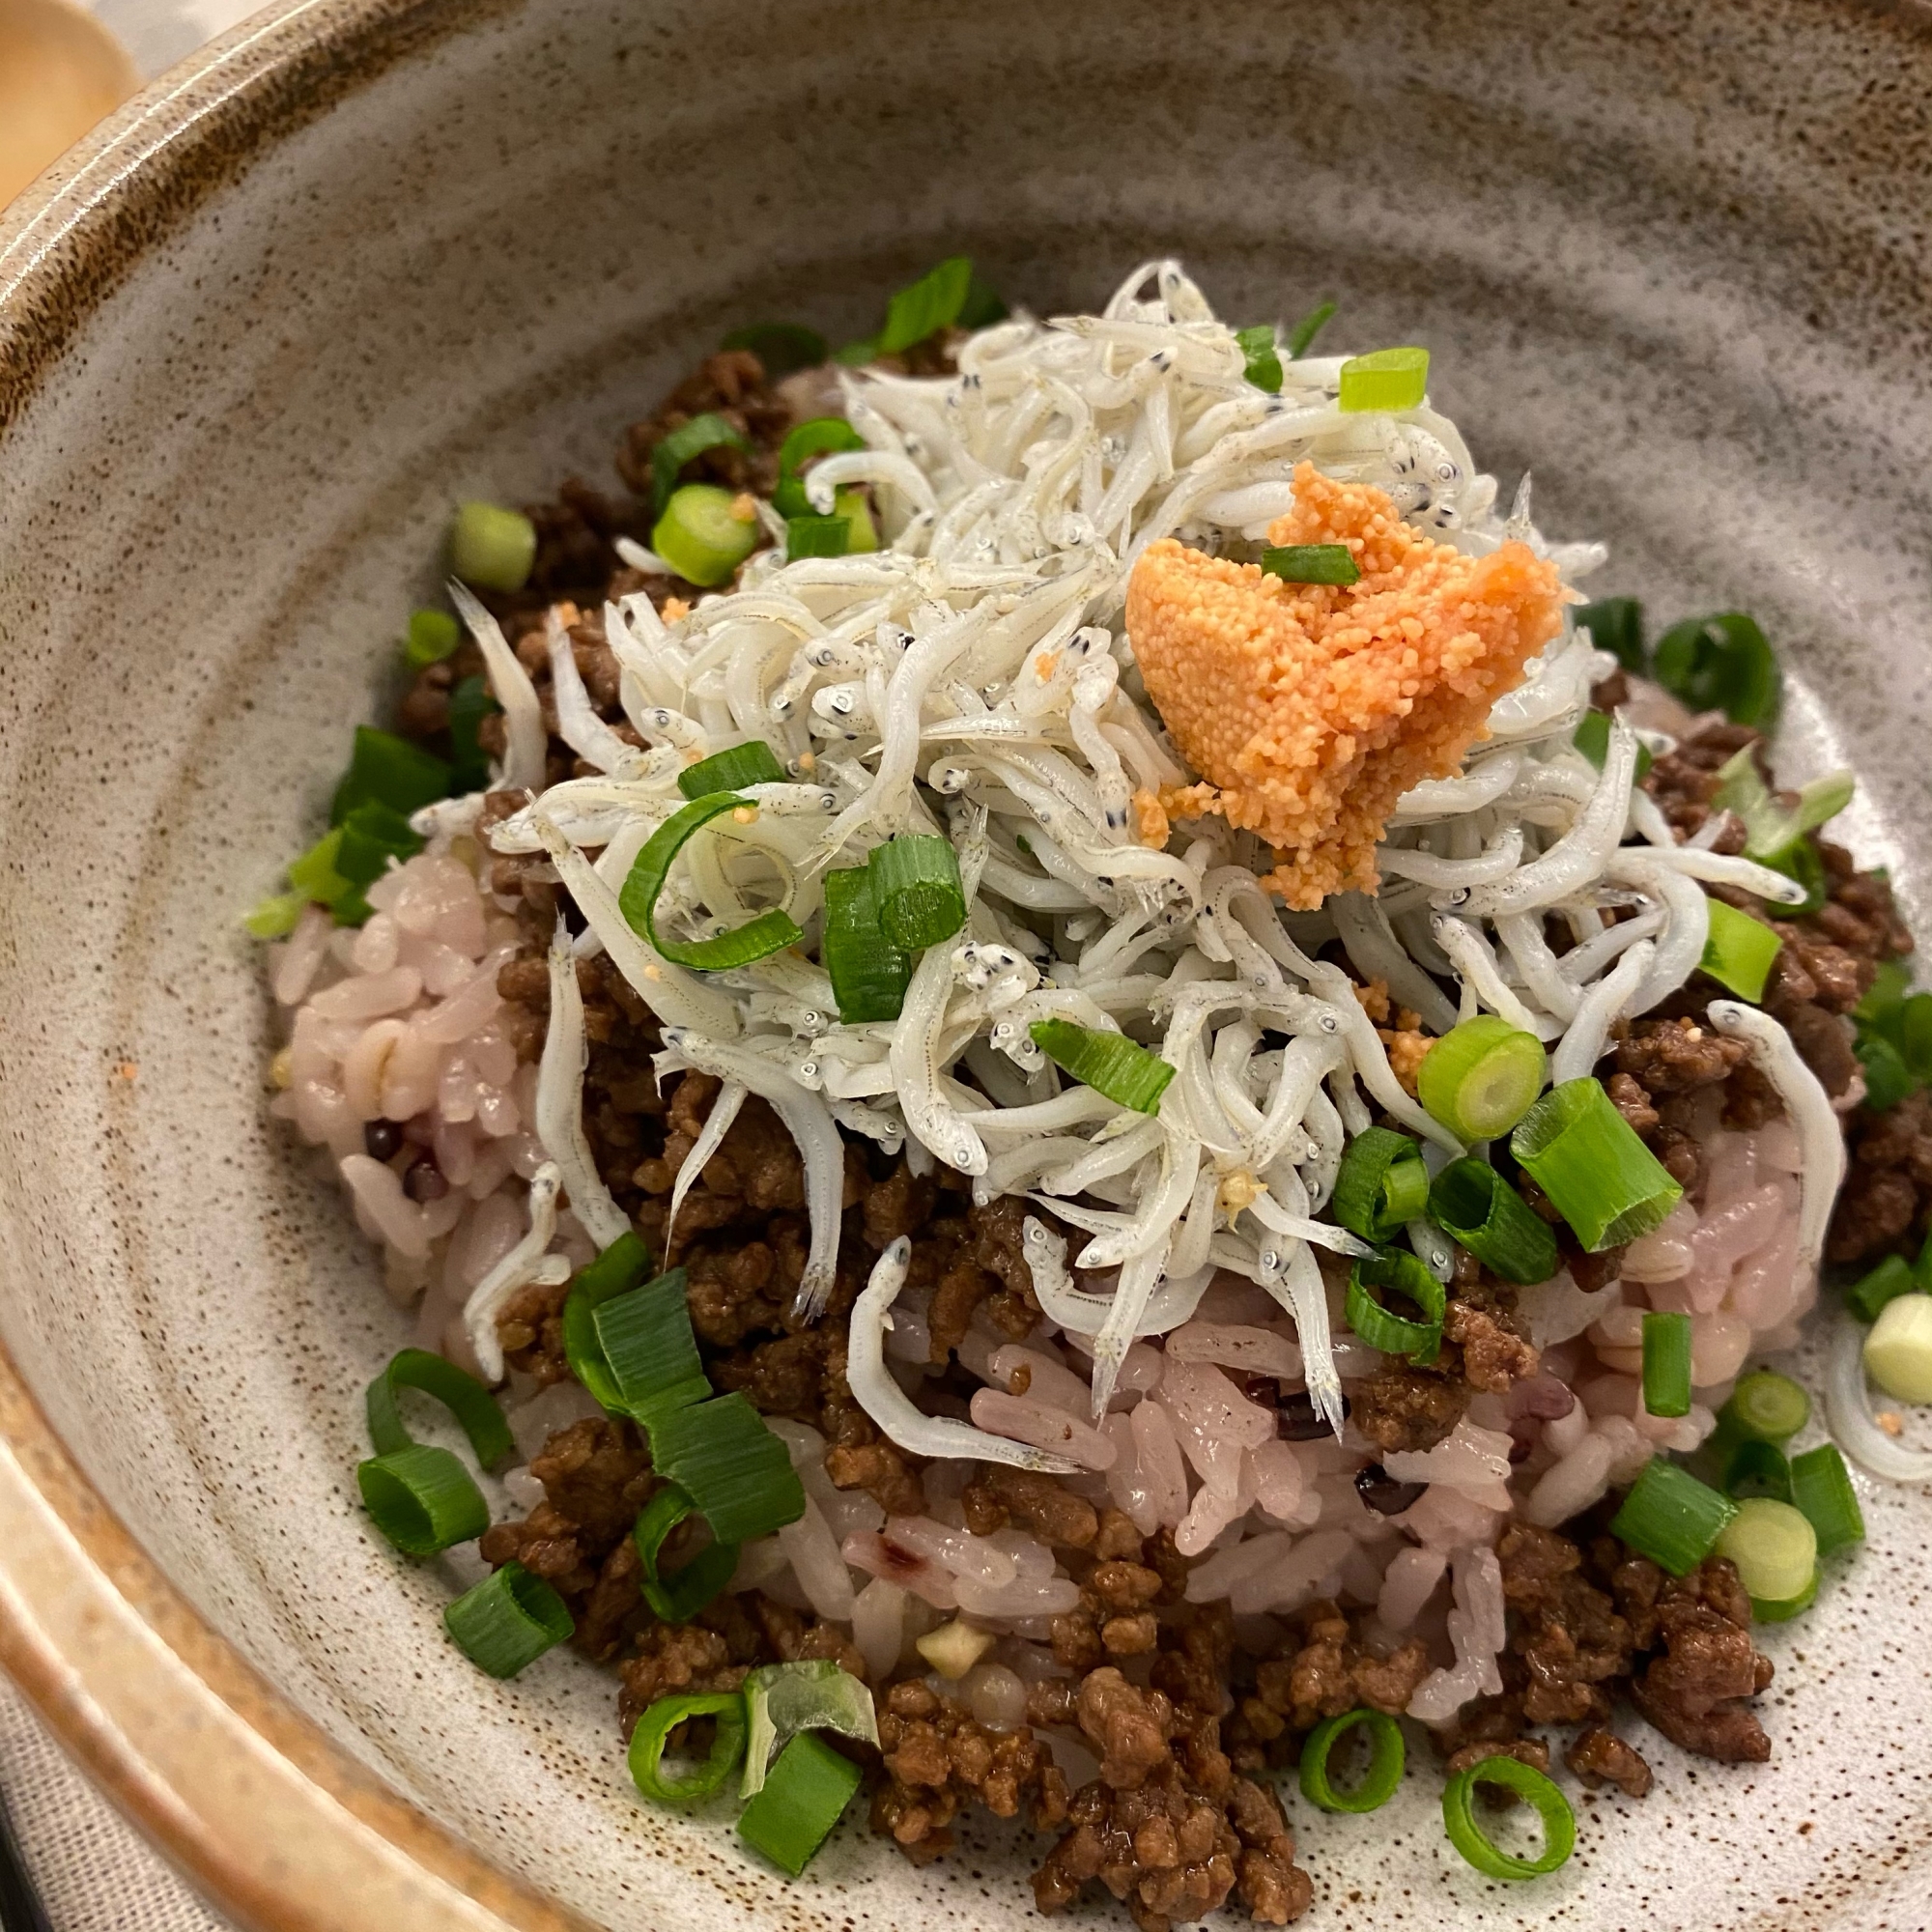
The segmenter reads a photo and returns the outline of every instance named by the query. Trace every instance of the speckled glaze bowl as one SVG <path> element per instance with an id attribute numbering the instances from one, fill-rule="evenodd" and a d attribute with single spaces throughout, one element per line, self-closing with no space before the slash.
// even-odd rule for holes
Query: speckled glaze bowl
<path id="1" fill-rule="evenodd" d="M 1257 11 L 1181 2 L 832 6 L 817 0 L 284 0 L 135 101 L 0 219 L 0 1659 L 133 1816 L 241 1922 L 280 1932 L 525 1928 L 1017 1926 L 1030 1920 L 1023 1850 L 981 1839 L 919 1874 L 850 1825 L 799 1886 L 741 1858 L 725 1816 L 675 1819 L 634 1799 L 617 1747 L 610 1679 L 559 1653 L 507 1687 L 482 1680 L 440 1635 L 446 1581 L 375 1540 L 353 1502 L 362 1384 L 406 1332 L 333 1192 L 263 1117 L 267 1005 L 236 916 L 314 832 L 351 724 L 381 704 L 403 614 L 431 590 L 439 532 L 454 498 L 534 497 L 569 469 L 603 479 L 613 436 L 730 324 L 783 313 L 856 333 L 896 280 L 959 248 L 1033 305 L 1092 305 L 1135 258 L 1177 250 L 1237 320 L 1342 300 L 1341 341 L 1429 343 L 1438 390 L 1508 488 L 1533 463 L 1543 526 L 1612 541 L 1610 582 L 1669 612 L 1748 603 L 1792 672 L 1791 771 L 1844 759 L 1862 777 L 1851 830 L 1931 930 L 1932 19 L 1823 0 L 1340 0 Z M 1887 1491 L 1870 1496 L 1871 1546 L 1810 1618 L 1772 1631 L 1774 1765 L 1726 1771 L 1656 1747 L 1661 1788 L 1642 1805 L 1585 1801 L 1578 1857 L 1534 1888 L 1487 1884 L 1442 1840 L 1429 1770 L 1372 1820 L 1294 1816 L 1322 1927 L 1923 1928 L 1932 1924 L 1932 1677 L 1924 1659 L 1926 1497 Z"/>

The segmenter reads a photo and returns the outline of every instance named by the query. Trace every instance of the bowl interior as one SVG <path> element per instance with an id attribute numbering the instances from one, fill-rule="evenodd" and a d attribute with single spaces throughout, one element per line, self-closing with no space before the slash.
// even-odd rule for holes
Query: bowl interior
<path id="1" fill-rule="evenodd" d="M 482 1680 L 440 1637 L 445 1577 L 400 1561 L 369 1532 L 354 1499 L 362 1384 L 410 1331 L 328 1181 L 263 1115 L 270 1010 L 238 915 L 315 834 L 352 725 L 385 701 L 405 613 L 432 590 L 446 510 L 459 497 L 534 498 L 573 471 L 606 487 L 614 437 L 731 325 L 781 314 L 856 335 L 891 288 L 943 253 L 970 249 L 1015 301 L 1091 308 L 1143 257 L 1178 252 L 1237 323 L 1338 299 L 1337 346 L 1427 343 L 1438 395 L 1507 490 L 1533 465 L 1542 526 L 1612 544 L 1603 588 L 1641 593 L 1660 616 L 1744 606 L 1766 621 L 1794 685 L 1783 757 L 1794 777 L 1844 761 L 1861 774 L 1849 830 L 1919 919 L 1932 903 L 1925 449 L 1932 444 L 1921 100 L 1932 57 L 1896 23 L 1851 10 L 1740 0 L 1708 34 L 1674 9 L 1351 3 L 1262 17 L 1203 6 L 870 8 L 865 21 L 822 4 L 504 6 L 377 72 L 260 156 L 147 250 L 40 384 L 0 446 L 0 866 L 1 1333 L 87 1472 L 200 1608 L 333 1736 L 488 1854 L 613 1928 L 692 1922 L 1016 1924 L 1031 1914 L 1023 1849 L 969 1830 L 956 1856 L 916 1872 L 853 1824 L 792 1888 L 738 1857 L 727 1813 L 674 1820 L 630 1792 L 608 1675 L 556 1654 L 508 1687 Z M 1873 1926 L 1932 1908 L 1932 1831 L 1910 1747 L 1932 1719 L 1927 1674 L 1873 1668 L 1914 1631 L 1926 1500 L 1892 1490 L 1867 1498 L 1872 1543 L 1811 1618 L 1771 1633 L 1773 1765 L 1722 1771 L 1644 1738 L 1662 1787 L 1644 1804 L 1582 1802 L 1580 1856 L 1555 1880 L 1498 1889 L 1463 1866 L 1442 1838 L 1427 1766 L 1374 1822 L 1292 1811 L 1323 1924 Z"/>

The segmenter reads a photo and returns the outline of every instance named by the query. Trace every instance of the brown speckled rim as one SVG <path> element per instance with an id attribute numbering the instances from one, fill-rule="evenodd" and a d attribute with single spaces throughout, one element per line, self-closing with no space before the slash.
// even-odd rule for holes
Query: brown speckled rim
<path id="1" fill-rule="evenodd" d="M 507 1876 L 427 1818 L 297 1712 L 175 1589 L 100 1497 L 61 1443 L 4 1349 L 0 1349 L 0 1545 L 11 1552 L 0 1581 L 0 1662 L 56 1735 L 122 1808 L 226 1915 L 258 1932 L 591 1932 L 588 1922 Z M 270 148 L 398 62 L 518 0 L 279 0 L 156 82 L 71 150 L 0 214 L 0 444 L 37 386 L 133 265 Z"/>

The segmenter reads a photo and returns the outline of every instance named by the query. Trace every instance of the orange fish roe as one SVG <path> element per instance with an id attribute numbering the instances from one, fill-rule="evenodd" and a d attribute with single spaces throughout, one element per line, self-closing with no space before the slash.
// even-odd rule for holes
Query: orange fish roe
<path id="1" fill-rule="evenodd" d="M 1131 574 L 1126 625 L 1148 691 L 1181 753 L 1208 782 L 1162 790 L 1159 803 L 1174 817 L 1215 812 L 1276 847 L 1277 866 L 1262 882 L 1293 907 L 1314 908 L 1331 892 L 1378 885 L 1373 851 L 1397 799 L 1417 781 L 1454 775 L 1468 745 L 1484 735 L 1490 706 L 1520 681 L 1523 665 L 1558 633 L 1564 594 L 1556 568 L 1518 541 L 1473 559 L 1405 526 L 1384 491 L 1331 480 L 1305 462 L 1294 472 L 1295 506 L 1269 528 L 1273 545 L 1346 544 L 1361 575 L 1354 586 L 1291 585 L 1252 565 L 1209 557 L 1169 538 L 1149 546 Z"/>

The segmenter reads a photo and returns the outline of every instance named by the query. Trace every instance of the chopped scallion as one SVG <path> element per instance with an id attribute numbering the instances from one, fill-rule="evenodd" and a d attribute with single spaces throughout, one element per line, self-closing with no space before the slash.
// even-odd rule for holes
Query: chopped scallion
<path id="1" fill-rule="evenodd" d="M 391 860 L 402 862 L 423 850 L 425 840 L 412 830 L 407 818 L 380 801 L 368 800 L 349 811 L 338 828 L 332 869 L 349 887 L 329 904 L 336 924 L 360 925 L 370 917 L 372 911 L 364 891 L 387 870 Z"/>
<path id="2" fill-rule="evenodd" d="M 501 710 L 481 674 L 460 678 L 450 696 L 448 716 L 452 749 L 449 787 L 451 796 L 465 796 L 487 788 L 490 778 L 490 759 L 480 742 L 480 727 L 486 718 Z"/>
<path id="3" fill-rule="evenodd" d="M 1591 710 L 1584 715 L 1573 735 L 1573 744 L 1598 770 L 1602 771 L 1606 757 L 1611 725 L 1610 714 L 1600 710 Z M 1635 778 L 1639 782 L 1647 775 L 1655 759 L 1648 746 L 1639 743 L 1636 755 Z"/>
<path id="4" fill-rule="evenodd" d="M 1791 1503 L 1758 1495 L 1742 1500 L 1716 1542 L 1715 1552 L 1735 1564 L 1741 1583 L 1755 1604 L 1783 1605 L 1795 1603 L 1812 1584 L 1817 1565 L 1817 1537 L 1807 1518 Z"/>
<path id="5" fill-rule="evenodd" d="M 419 670 L 448 658 L 460 647 L 463 633 L 455 617 L 444 611 L 429 608 L 414 611 L 409 619 L 403 654 L 410 668 Z"/>
<path id="6" fill-rule="evenodd" d="M 1810 1401 L 1805 1391 L 1792 1379 L 1774 1371 L 1761 1369 L 1741 1377 L 1719 1413 L 1719 1423 L 1741 1435 L 1772 1443 L 1782 1443 L 1803 1429 L 1810 1415 Z"/>
<path id="7" fill-rule="evenodd" d="M 626 1413 L 622 1396 L 597 1336 L 594 1316 L 600 1305 L 639 1286 L 651 1272 L 650 1253 L 636 1233 L 625 1233 L 574 1277 L 564 1303 L 561 1324 L 566 1356 L 572 1375 L 610 1413 Z"/>
<path id="8" fill-rule="evenodd" d="M 355 1470 L 359 1493 L 377 1530 L 397 1548 L 412 1556 L 425 1556 L 481 1536 L 490 1524 L 490 1512 L 477 1485 L 453 1453 L 438 1446 L 412 1444 L 360 1463 Z"/>
<path id="9" fill-rule="evenodd" d="M 513 1559 L 447 1605 L 442 1616 L 449 1636 L 464 1655 L 493 1678 L 508 1679 L 575 1633 L 574 1618 L 554 1587 Z"/>
<path id="10" fill-rule="evenodd" d="M 646 1797 L 665 1803 L 695 1803 L 722 1790 L 745 1747 L 746 1734 L 744 1700 L 738 1691 L 674 1694 L 655 1701 L 638 1720 L 628 1748 L 627 1765 L 637 1788 Z M 683 1778 L 668 1776 L 662 1766 L 668 1734 L 684 1723 L 702 1718 L 715 1719 L 714 1742 L 703 1763 Z"/>
<path id="11" fill-rule="evenodd" d="M 1173 1065 L 1122 1035 L 1087 1028 L 1055 1016 L 1031 1023 L 1029 1037 L 1050 1059 L 1078 1081 L 1119 1104 L 1151 1116 L 1158 1112 L 1160 1099 L 1175 1074 Z"/>
<path id="12" fill-rule="evenodd" d="M 720 346 L 727 350 L 746 350 L 757 355 L 769 379 L 778 380 L 806 368 L 815 367 L 826 360 L 827 345 L 824 337 L 809 327 L 795 324 L 770 323 L 750 325 L 725 334 Z"/>
<path id="13" fill-rule="evenodd" d="M 1918 1084 L 1897 1048 L 1884 1035 L 1861 1028 L 1854 1044 L 1854 1052 L 1864 1074 L 1865 1086 L 1864 1106 L 1874 1112 L 1885 1112 L 1897 1105 L 1913 1092 Z"/>
<path id="14" fill-rule="evenodd" d="M 648 1606 L 663 1623 L 684 1623 L 713 1601 L 729 1582 L 739 1557 L 739 1545 L 712 1541 L 675 1572 L 665 1573 L 660 1564 L 662 1547 L 673 1528 L 696 1512 L 689 1495 L 674 1482 L 662 1487 L 639 1516 L 632 1535 L 643 1571 L 640 1588 Z"/>
<path id="15" fill-rule="evenodd" d="M 712 1391 L 698 1354 L 687 1304 L 685 1268 L 676 1266 L 646 1284 L 596 1304 L 590 1317 L 604 1363 L 623 1411 L 647 1428 L 661 1413 L 705 1400 Z"/>
<path id="16" fill-rule="evenodd" d="M 1719 1486 L 1736 1502 L 1750 1497 L 1766 1497 L 1788 1502 L 1792 1500 L 1790 1467 L 1781 1449 L 1773 1443 L 1749 1437 L 1736 1437 L 1720 1427 L 1709 1444 L 1717 1456 Z"/>
<path id="17" fill-rule="evenodd" d="M 337 787 L 331 803 L 330 825 L 339 827 L 356 807 L 373 800 L 405 816 L 447 795 L 450 776 L 449 764 L 408 740 L 367 725 L 356 727 L 350 768 Z"/>
<path id="18" fill-rule="evenodd" d="M 1822 908 L 1829 895 L 1830 884 L 1815 840 L 1807 837 L 1801 838 L 1782 852 L 1763 862 L 1771 868 L 1786 875 L 1804 887 L 1806 895 L 1804 900 L 1782 909 L 1786 917 L 1803 917 L 1814 914 Z"/>
<path id="19" fill-rule="evenodd" d="M 1765 984 L 1782 943 L 1769 925 L 1720 900 L 1712 898 L 1708 903 L 1709 923 L 1707 940 L 1700 961 L 1701 970 L 1746 1001 L 1755 1004 L 1762 1000 Z"/>
<path id="20" fill-rule="evenodd" d="M 882 931 L 909 953 L 942 942 L 964 926 L 967 911 L 956 853 L 949 838 L 927 834 L 902 834 L 873 848 L 869 858 L 872 895 Z"/>
<path id="21" fill-rule="evenodd" d="M 714 819 L 731 810 L 752 809 L 753 801 L 726 791 L 693 800 L 656 829 L 634 863 L 619 895 L 621 909 L 634 930 L 644 936 L 662 956 L 682 965 L 702 970 L 724 970 L 743 965 L 796 944 L 804 936 L 793 919 L 776 907 L 760 912 L 739 927 L 699 942 L 679 941 L 658 932 L 654 909 L 673 862 L 687 840 Z"/>
<path id="22" fill-rule="evenodd" d="M 913 967 L 907 953 L 885 936 L 872 895 L 869 866 L 829 870 L 822 879 L 825 906 L 820 960 L 830 978 L 841 1023 L 878 1022 L 898 1019 Z"/>
<path id="23" fill-rule="evenodd" d="M 1735 723 L 1769 732 L 1777 718 L 1782 686 L 1777 665 L 1760 627 L 1744 612 L 1723 612 L 1672 625 L 1656 642 L 1651 674 L 1693 712 L 1720 709 Z"/>
<path id="24" fill-rule="evenodd" d="M 856 1741 L 879 1745 L 874 1697 L 862 1682 L 831 1660 L 810 1660 L 758 1666 L 750 1672 L 743 1687 L 748 1719 L 747 1757 L 739 1795 L 750 1800 L 764 1786 L 772 1760 L 793 1737 L 813 1730 L 832 1730 Z"/>
<path id="25" fill-rule="evenodd" d="M 1263 324 L 1235 330 L 1236 340 L 1244 355 L 1244 379 L 1253 385 L 1270 394 L 1278 393 L 1282 385 L 1283 372 L 1273 325 Z"/>
<path id="26" fill-rule="evenodd" d="M 1509 1881 L 1525 1880 L 1557 1870 L 1571 1857 L 1577 1837 L 1574 1813 L 1562 1792 L 1548 1776 L 1507 1754 L 1497 1754 L 1452 1774 L 1445 1784 L 1441 1803 L 1445 1828 L 1452 1844 L 1469 1864 L 1490 1878 Z M 1534 1860 L 1518 1857 L 1495 1847 L 1476 1819 L 1473 1799 L 1478 1783 L 1499 1787 L 1529 1803 L 1542 1822 L 1544 1849 Z"/>
<path id="27" fill-rule="evenodd" d="M 1502 1279 L 1521 1286 L 1549 1280 L 1558 1267 L 1558 1247 L 1549 1227 L 1528 1208 L 1515 1188 L 1486 1161 L 1470 1157 L 1448 1164 L 1433 1180 L 1428 1197 L 1430 1215 L 1450 1236 Z"/>
<path id="28" fill-rule="evenodd" d="M 813 510 L 801 479 L 801 467 L 815 456 L 831 453 L 861 451 L 867 445 L 846 418 L 829 415 L 802 422 L 789 431 L 780 448 L 779 476 L 772 499 L 775 509 L 787 519 L 811 517 Z"/>
<path id="29" fill-rule="evenodd" d="M 1381 1247 L 1371 1256 L 1353 1261 L 1344 1307 L 1348 1326 L 1368 1346 L 1387 1353 L 1405 1354 L 1419 1365 L 1429 1365 L 1439 1352 L 1446 1299 L 1444 1286 L 1418 1257 L 1405 1248 Z M 1414 1305 L 1424 1318 L 1419 1321 L 1389 1312 L 1370 1291 L 1395 1292 Z"/>
<path id="30" fill-rule="evenodd" d="M 763 528 L 748 497 L 715 485 L 696 483 L 681 486 L 671 495 L 652 530 L 651 547 L 681 578 L 705 589 L 724 583 L 757 545 Z"/>
<path id="31" fill-rule="evenodd" d="M 1634 1239 L 1662 1224 L 1682 1197 L 1682 1189 L 1657 1160 L 1609 1099 L 1601 1083 L 1586 1075 L 1556 1086 L 1524 1116 L 1512 1136 L 1511 1151 L 1591 1254 Z"/>
<path id="32" fill-rule="evenodd" d="M 1690 1413 L 1691 1393 L 1691 1325 L 1689 1314 L 1676 1311 L 1645 1311 L 1642 1318 L 1641 1340 L 1642 1400 L 1644 1410 L 1650 1415 L 1665 1418 L 1683 1417 Z"/>
<path id="33" fill-rule="evenodd" d="M 1795 806 L 1787 807 L 1770 790 L 1757 762 L 1756 747 L 1746 746 L 1719 768 L 1719 785 L 1710 802 L 1738 815 L 1746 830 L 1746 855 L 1763 862 L 1782 857 L 1797 840 L 1821 827 L 1850 804 L 1856 785 L 1851 771 L 1841 770 L 1806 782 L 1797 793 Z"/>
<path id="34" fill-rule="evenodd" d="M 1323 301 L 1299 320 L 1289 334 L 1286 345 L 1291 360 L 1296 360 L 1305 356 L 1323 328 L 1336 312 L 1336 304 L 1331 301 Z"/>
<path id="35" fill-rule="evenodd" d="M 1813 1524 L 1821 1558 L 1864 1539 L 1865 1529 L 1861 1507 L 1842 1455 L 1834 1444 L 1825 1443 L 1790 1460 L 1791 1500 Z"/>
<path id="36" fill-rule="evenodd" d="M 809 1732 L 794 1737 L 771 1767 L 763 1786 L 747 1805 L 738 1822 L 739 1836 L 793 1877 L 799 1876 L 828 1836 L 864 1779 L 860 1768 Z"/>
<path id="37" fill-rule="evenodd" d="M 851 519 L 831 515 L 802 514 L 788 518 L 786 524 L 786 561 L 793 562 L 808 558 L 843 556 L 849 551 L 852 532 Z"/>
<path id="38" fill-rule="evenodd" d="M 744 433 L 724 416 L 707 411 L 664 436 L 652 449 L 652 517 L 662 517 L 686 465 L 712 448 L 724 447 L 747 453 L 752 447 Z"/>
<path id="39" fill-rule="evenodd" d="M 679 1486 L 705 1519 L 718 1542 L 742 1545 L 797 1520 L 804 1514 L 805 1496 L 784 1446 L 744 1396 L 736 1392 L 652 1415 L 650 1435 L 653 1464 L 659 1473 Z"/>
<path id="40" fill-rule="evenodd" d="M 537 552 L 537 533 L 530 520 L 517 511 L 483 501 L 469 501 L 459 505 L 452 524 L 448 552 L 451 574 L 473 587 L 507 594 L 523 589 L 530 575 Z"/>
<path id="41" fill-rule="evenodd" d="M 753 784 L 783 781 L 786 773 L 766 741 L 753 740 L 729 748 L 686 767 L 678 776 L 678 788 L 687 801 L 735 790 Z"/>
<path id="42" fill-rule="evenodd" d="M 342 829 L 337 826 L 288 866 L 288 875 L 292 885 L 303 901 L 332 906 L 354 890 L 351 884 L 336 868 L 335 863 L 342 841 Z"/>
<path id="43" fill-rule="evenodd" d="M 1350 586 L 1359 581 L 1360 571 L 1347 544 L 1326 544 L 1270 547 L 1264 549 L 1261 561 L 1262 571 L 1291 583 L 1340 586 Z"/>
<path id="44" fill-rule="evenodd" d="M 1427 1208 L 1430 1181 L 1418 1143 L 1407 1135 L 1372 1125 L 1348 1143 L 1334 1185 L 1331 1203 L 1335 1218 L 1342 1226 L 1372 1242 L 1385 1242 Z"/>
<path id="45" fill-rule="evenodd" d="M 1723 1528 L 1735 1515 L 1739 1506 L 1663 1457 L 1653 1457 L 1638 1476 L 1610 1523 L 1610 1532 L 1631 1548 L 1657 1562 L 1673 1576 L 1682 1577 L 1696 1568 L 1710 1553 Z"/>
<path id="46" fill-rule="evenodd" d="M 889 301 L 885 323 L 874 344 L 878 355 L 896 355 L 923 342 L 955 322 L 966 307 L 973 283 L 973 266 L 970 257 L 961 256 L 946 259 L 914 283 L 895 294 Z"/>
<path id="47" fill-rule="evenodd" d="M 1299 1756 L 1298 1780 L 1303 1797 L 1311 1804 L 1329 1812 L 1362 1814 L 1378 1808 L 1396 1792 L 1404 1773 L 1406 1754 L 1402 1732 L 1394 1719 L 1381 1712 L 1364 1707 L 1323 1720 L 1309 1733 Z M 1366 1771 L 1353 1786 L 1340 1787 L 1329 1777 L 1328 1757 L 1343 1734 L 1359 1729 L 1367 1738 L 1371 1755 Z"/>
<path id="48" fill-rule="evenodd" d="M 1479 1014 L 1457 1025 L 1432 1046 L 1417 1069 L 1418 1096 L 1429 1113 L 1463 1141 L 1489 1140 L 1508 1131 L 1529 1110 L 1547 1075 L 1547 1055 L 1533 1034 L 1513 1027 L 1496 1015 Z"/>
<path id="49" fill-rule="evenodd" d="M 307 895 L 298 891 L 268 896 L 257 902 L 242 919 L 242 925 L 257 939 L 270 940 L 282 938 L 294 929 L 309 900 Z"/>
<path id="50" fill-rule="evenodd" d="M 1888 1300 L 1865 1338 L 1863 1348 L 1864 1368 L 1880 1388 L 1897 1401 L 1914 1404 L 1932 1403 L 1932 1294 L 1917 1292 Z"/>
<path id="51" fill-rule="evenodd" d="M 1803 1590 L 1793 1598 L 1774 1600 L 1752 1597 L 1751 1602 L 1753 1619 L 1756 1623 L 1767 1624 L 1784 1621 L 1802 1613 L 1815 1603 L 1820 1578 L 1816 1567 Z"/>
<path id="52" fill-rule="evenodd" d="M 369 1435 L 379 1457 L 412 1445 L 412 1439 L 401 1418 L 397 1391 L 410 1387 L 428 1395 L 447 1408 L 462 1427 L 481 1466 L 491 1468 L 513 1453 L 515 1441 L 497 1401 L 480 1381 L 441 1356 L 412 1347 L 399 1351 L 366 1389 L 365 1404 Z"/>
<path id="53" fill-rule="evenodd" d="M 1425 399 L 1430 360 L 1428 349 L 1406 346 L 1372 352 L 1345 360 L 1340 371 L 1338 405 L 1343 412 L 1402 412 L 1419 407 Z"/>

